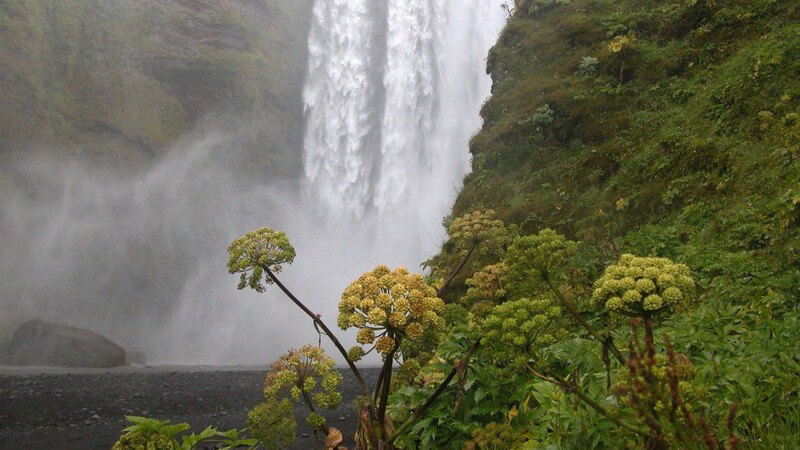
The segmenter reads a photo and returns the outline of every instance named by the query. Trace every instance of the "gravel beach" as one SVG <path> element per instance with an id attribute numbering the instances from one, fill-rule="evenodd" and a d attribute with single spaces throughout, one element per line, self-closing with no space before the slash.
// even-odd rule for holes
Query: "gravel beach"
<path id="1" fill-rule="evenodd" d="M 124 415 L 140 415 L 178 422 L 188 422 L 196 432 L 211 424 L 222 430 L 244 427 L 247 411 L 260 401 L 266 368 L 160 367 L 126 368 L 108 370 L 0 368 L 0 449 L 110 449 L 126 425 Z M 355 428 L 355 416 L 352 406 L 357 390 L 350 371 L 342 369 L 343 381 L 341 385 L 343 400 L 338 410 L 326 413 L 330 424 L 343 432 L 347 445 Z M 314 447 L 314 438 L 302 419 L 298 421 L 298 439 L 293 449 L 309 449 Z M 368 383 L 373 384 L 378 374 L 378 369 L 363 369 Z M 298 406 L 297 413 L 301 414 L 305 411 Z"/>

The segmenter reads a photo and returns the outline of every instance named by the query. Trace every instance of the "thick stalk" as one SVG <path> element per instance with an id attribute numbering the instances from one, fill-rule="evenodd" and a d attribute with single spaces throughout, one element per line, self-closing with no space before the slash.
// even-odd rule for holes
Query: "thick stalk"
<path id="1" fill-rule="evenodd" d="M 321 328 L 337 348 L 344 358 L 355 377 L 357 382 L 363 391 L 366 398 L 370 398 L 370 393 L 366 383 L 363 377 L 353 361 L 349 357 L 347 352 L 339 341 L 327 326 L 322 320 L 319 315 L 315 314 L 300 301 L 275 275 L 267 266 L 261 266 L 264 270 L 278 287 L 303 311 Z"/>
<path id="2" fill-rule="evenodd" d="M 469 250 L 465 256 L 462 259 L 459 264 L 448 277 L 443 284 L 437 291 L 437 296 L 441 297 L 441 296 L 448 285 L 451 283 L 464 267 L 468 260 L 476 249 L 478 245 L 476 242 Z"/>
<path id="3" fill-rule="evenodd" d="M 425 403 L 414 412 L 411 417 L 407 420 L 385 441 L 390 444 L 417 422 L 441 395 L 458 372 L 458 365 L 454 363 L 454 367 L 451 371 L 431 396 L 427 399 Z M 469 348 L 463 359 L 464 363 L 468 363 L 474 353 L 480 345 L 480 338 Z"/>
<path id="4" fill-rule="evenodd" d="M 646 347 L 650 364 L 655 365 L 655 355 L 654 340 L 652 322 L 649 315 L 645 315 L 643 320 L 645 327 L 645 339 Z"/>
<path id="5" fill-rule="evenodd" d="M 585 319 L 578 311 L 574 304 L 570 301 L 564 295 L 552 282 L 549 277 L 545 277 L 544 280 L 548 286 L 555 294 L 561 303 L 570 313 L 577 322 L 591 335 L 602 344 L 608 346 L 608 348 L 620 363 L 620 364 L 625 365 L 625 359 L 616 347 L 613 342 L 602 337 Z"/>
<path id="6" fill-rule="evenodd" d="M 386 357 L 383 370 L 381 376 L 382 382 L 381 396 L 378 403 L 378 416 L 382 429 L 384 429 L 385 417 L 386 410 L 391 383 L 393 359 L 395 353 L 399 347 L 400 343 L 399 338 L 395 343 L 394 347 Z M 388 337 L 393 337 L 392 333 L 390 332 Z"/>

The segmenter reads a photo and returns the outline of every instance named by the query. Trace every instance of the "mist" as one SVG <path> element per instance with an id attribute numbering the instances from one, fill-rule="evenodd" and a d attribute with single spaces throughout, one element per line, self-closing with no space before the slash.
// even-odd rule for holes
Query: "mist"
<path id="1" fill-rule="evenodd" d="M 6 339 L 20 322 L 33 318 L 91 329 L 109 337 L 127 349 L 144 352 L 150 364 L 264 364 L 292 346 L 319 342 L 311 322 L 274 288 L 263 294 L 236 290 L 237 278 L 226 273 L 228 242 L 251 229 L 266 226 L 285 231 L 298 252 L 295 262 L 279 276 L 297 295 L 334 326 L 339 296 L 351 280 L 380 263 L 420 271 L 419 263 L 436 252 L 444 237 L 443 221 L 469 168 L 468 139 L 481 126 L 478 110 L 491 85 L 484 72 L 485 56 L 504 20 L 499 1 L 390 1 L 385 8 L 370 6 L 373 2 L 342 2 L 318 0 L 309 38 L 309 68 L 303 98 L 306 124 L 303 151 L 304 169 L 297 177 L 260 176 L 242 170 L 241 161 L 260 158 L 240 142 L 252 123 L 235 130 L 215 126 L 213 119 L 183 136 L 148 167 L 130 171 L 46 146 L 30 146 L 14 154 L 0 173 L 0 242 L 3 248 L 0 263 L 0 339 Z M 342 333 L 346 347 L 354 342 L 353 337 Z"/>

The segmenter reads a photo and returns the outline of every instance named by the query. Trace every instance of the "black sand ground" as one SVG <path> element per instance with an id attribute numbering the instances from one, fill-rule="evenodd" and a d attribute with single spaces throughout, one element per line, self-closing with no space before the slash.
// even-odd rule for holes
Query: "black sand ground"
<path id="1" fill-rule="evenodd" d="M 265 370 L 222 370 L 178 368 L 141 368 L 106 372 L 57 370 L 53 373 L 36 373 L 30 370 L 0 369 L 0 449 L 110 449 L 126 425 L 124 415 L 139 415 L 189 423 L 197 432 L 211 424 L 223 430 L 244 427 L 247 411 L 260 401 Z M 358 391 L 349 371 L 342 371 L 344 379 L 341 386 L 344 399 L 339 409 L 326 414 L 330 425 L 340 429 L 348 439 L 355 428 L 355 416 L 351 404 Z M 298 421 L 298 440 L 293 449 L 310 449 L 314 447 L 314 438 L 302 421 Z M 371 385 L 377 376 L 377 369 L 366 369 L 365 375 Z"/>

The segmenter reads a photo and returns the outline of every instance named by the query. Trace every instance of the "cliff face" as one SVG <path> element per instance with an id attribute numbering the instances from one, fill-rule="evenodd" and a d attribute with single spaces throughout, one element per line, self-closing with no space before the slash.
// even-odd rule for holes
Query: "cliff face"
<path id="1" fill-rule="evenodd" d="M 737 301 L 771 292 L 792 292 L 800 274 L 784 268 L 798 265 L 800 210 L 800 57 L 800 7 L 797 3 L 766 0 L 734 0 L 694 1 L 527 0 L 517 2 L 518 9 L 488 56 L 488 69 L 494 81 L 493 96 L 483 107 L 484 128 L 472 139 L 473 168 L 454 207 L 455 216 L 477 208 L 494 208 L 504 220 L 518 224 L 524 234 L 551 227 L 581 242 L 587 260 L 607 262 L 619 251 L 666 256 L 689 263 L 712 298 Z"/>
<path id="2" fill-rule="evenodd" d="M 0 88 L 0 156 L 7 149 L 29 148 L 31 144 L 56 146 L 63 151 L 84 154 L 96 161 L 111 161 L 118 165 L 137 165 L 155 159 L 188 130 L 209 120 L 225 128 L 247 126 L 243 144 L 253 147 L 268 163 L 297 166 L 302 136 L 302 104 L 300 98 L 305 67 L 306 40 L 311 1 L 251 0 L 171 0 L 11 0 L 0 3 Z"/>

